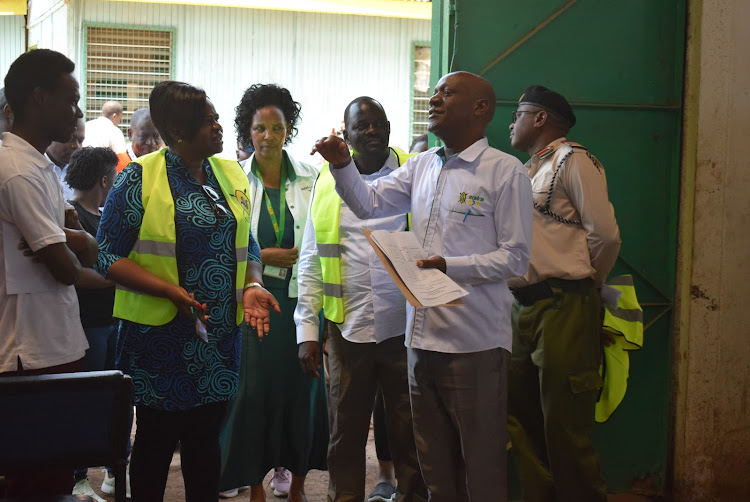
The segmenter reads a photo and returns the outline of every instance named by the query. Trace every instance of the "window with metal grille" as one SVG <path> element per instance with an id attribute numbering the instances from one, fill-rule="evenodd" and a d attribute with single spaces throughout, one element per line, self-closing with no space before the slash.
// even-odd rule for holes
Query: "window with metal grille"
<path id="1" fill-rule="evenodd" d="M 413 64 L 413 70 L 414 74 L 412 94 L 412 125 L 411 140 L 423 134 L 427 133 L 429 101 L 431 95 L 430 90 L 430 46 L 426 45 L 414 45 Z"/>
<path id="2" fill-rule="evenodd" d="M 85 120 L 91 120 L 100 116 L 102 105 L 107 101 L 112 100 L 120 102 L 123 106 L 124 111 L 120 127 L 126 135 L 133 112 L 139 108 L 148 106 L 148 98 L 154 84 L 172 78 L 173 70 L 172 55 L 173 31 L 144 28 L 125 28 L 101 26 L 86 26 L 86 63 Z"/>

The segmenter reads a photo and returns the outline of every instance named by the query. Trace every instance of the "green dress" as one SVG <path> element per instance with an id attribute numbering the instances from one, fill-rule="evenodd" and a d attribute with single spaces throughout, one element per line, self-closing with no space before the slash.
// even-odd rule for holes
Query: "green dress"
<path id="1" fill-rule="evenodd" d="M 242 323 L 242 349 L 238 397 L 231 403 L 220 438 L 222 457 L 220 492 L 246 485 L 260 485 L 269 471 L 275 467 L 285 467 L 297 476 L 305 476 L 310 469 L 326 470 L 329 430 L 325 381 L 323 377 L 317 379 L 304 374 L 298 360 L 298 349 L 293 316 L 298 299 L 288 297 L 288 287 L 291 274 L 291 268 L 284 279 L 263 276 L 264 284 L 279 302 L 282 315 L 271 312 L 269 333 L 259 342 L 255 331 Z M 264 201 L 258 225 L 258 242 L 261 248 L 276 247 L 276 236 Z M 281 248 L 294 248 L 294 223 L 292 215 L 287 208 Z M 279 214 L 279 190 L 266 188 L 275 213 Z"/>

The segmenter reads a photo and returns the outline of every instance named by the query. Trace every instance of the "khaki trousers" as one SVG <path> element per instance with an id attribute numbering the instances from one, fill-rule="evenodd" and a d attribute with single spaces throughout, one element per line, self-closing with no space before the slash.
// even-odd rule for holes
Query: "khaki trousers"
<path id="1" fill-rule="evenodd" d="M 598 372 L 600 357 L 600 299 L 592 282 L 586 281 L 579 291 L 564 291 L 550 279 L 554 296 L 524 307 L 515 301 L 512 309 L 513 347 L 509 374 L 508 427 L 521 478 L 521 483 L 525 502 L 606 502 L 606 486 L 600 474 L 598 457 L 592 443 L 595 405 L 602 382 Z"/>

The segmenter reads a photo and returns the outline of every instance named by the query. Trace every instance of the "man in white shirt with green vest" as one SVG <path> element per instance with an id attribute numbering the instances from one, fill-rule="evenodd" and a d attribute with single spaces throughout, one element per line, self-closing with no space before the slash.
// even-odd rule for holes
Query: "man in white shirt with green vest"
<path id="1" fill-rule="evenodd" d="M 380 385 L 386 404 L 386 426 L 398 484 L 395 499 L 400 502 L 426 500 L 427 495 L 419 469 L 411 420 L 405 340 L 406 301 L 367 242 L 361 229 L 403 231 L 408 227 L 406 214 L 363 220 L 358 219 L 336 193 L 330 169 L 325 165 L 315 186 L 301 251 L 298 271 L 299 299 L 295 315 L 301 365 L 310 375 L 319 376 L 318 312 L 323 308 L 330 338 L 329 364 L 330 378 L 330 406 L 333 413 L 333 424 L 328 453 L 329 483 L 328 500 L 337 502 L 362 501 L 365 495 L 365 449 L 376 390 Z M 362 179 L 371 182 L 397 169 L 411 156 L 388 146 L 390 126 L 382 106 L 371 97 L 359 97 L 346 107 L 344 138 L 353 151 L 353 158 Z M 390 495 L 373 493 L 368 500 L 375 501 L 391 500 Z"/>

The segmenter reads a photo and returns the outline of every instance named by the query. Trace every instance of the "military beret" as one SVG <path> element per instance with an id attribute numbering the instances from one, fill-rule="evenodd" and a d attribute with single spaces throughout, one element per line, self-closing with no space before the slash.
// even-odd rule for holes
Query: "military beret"
<path id="1" fill-rule="evenodd" d="M 576 122 L 576 118 L 572 108 L 568 102 L 563 96 L 540 85 L 533 85 L 528 87 L 519 99 L 519 104 L 529 104 L 541 107 L 557 115 L 567 121 L 572 129 Z"/>

